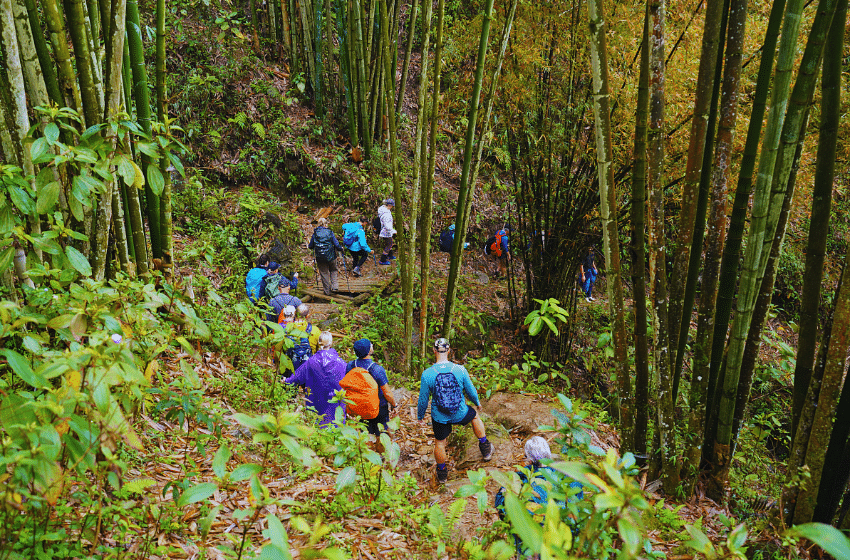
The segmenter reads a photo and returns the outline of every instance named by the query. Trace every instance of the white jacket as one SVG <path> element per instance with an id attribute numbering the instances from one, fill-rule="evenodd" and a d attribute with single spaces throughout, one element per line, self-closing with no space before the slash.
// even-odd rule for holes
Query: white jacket
<path id="1" fill-rule="evenodd" d="M 396 234 L 396 230 L 393 226 L 394 224 L 391 210 L 386 205 L 381 205 L 378 209 L 377 213 L 381 223 L 381 229 L 379 237 L 384 238 L 389 238 Z"/>

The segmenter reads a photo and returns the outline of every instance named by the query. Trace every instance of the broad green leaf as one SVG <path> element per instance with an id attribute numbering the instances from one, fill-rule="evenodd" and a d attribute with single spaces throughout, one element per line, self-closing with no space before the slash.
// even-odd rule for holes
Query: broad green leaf
<path id="1" fill-rule="evenodd" d="M 34 247 L 52 255 L 59 255 L 61 252 L 61 247 L 56 239 L 42 235 L 43 236 L 30 238 Z"/>
<path id="2" fill-rule="evenodd" d="M 49 154 L 49 144 L 46 138 L 42 137 L 35 140 L 31 147 L 31 158 L 33 163 L 41 163 L 47 160 L 41 160 Z"/>
<path id="3" fill-rule="evenodd" d="M 292 557 L 288 549 L 288 545 L 283 547 L 272 544 L 265 545 L 255 560 L 292 560 Z M 326 554 L 327 550 L 322 553 Z"/>
<path id="4" fill-rule="evenodd" d="M 69 314 L 63 314 L 53 318 L 47 323 L 47 327 L 55 329 L 60 329 L 69 327 L 75 315 Z"/>
<path id="5" fill-rule="evenodd" d="M 796 535 L 812 541 L 837 560 L 850 560 L 850 540 L 840 531 L 832 526 L 820 523 L 808 523 L 792 527 L 789 531 L 792 535 Z"/>
<path id="6" fill-rule="evenodd" d="M 692 525 L 686 525 L 685 528 L 691 539 L 683 543 L 687 546 L 700 553 L 705 555 L 707 559 L 712 560 L 717 557 L 714 547 L 706 535 L 698 528 Z"/>
<path id="7" fill-rule="evenodd" d="M 519 501 L 517 497 L 508 492 L 505 503 L 507 516 L 510 521 L 513 530 L 522 540 L 524 544 L 530 548 L 532 553 L 539 553 L 542 540 L 542 528 L 533 519 L 527 510 L 524 504 Z"/>
<path id="8" fill-rule="evenodd" d="M 66 255 L 70 263 L 76 271 L 77 270 L 82 276 L 91 276 L 92 270 L 88 260 L 83 254 L 72 246 L 68 246 L 66 249 Z"/>
<path id="9" fill-rule="evenodd" d="M 142 170 L 134 161 L 129 162 L 132 164 L 135 170 L 135 179 L 132 185 L 136 188 L 140 189 L 144 187 L 145 181 L 144 174 Z"/>
<path id="10" fill-rule="evenodd" d="M 51 211 L 57 202 L 59 197 L 61 186 L 58 182 L 54 181 L 49 183 L 40 189 L 39 189 L 36 207 L 36 212 L 39 214 L 45 214 Z"/>
<path id="11" fill-rule="evenodd" d="M 545 316 L 540 317 L 546 324 L 553 333 L 557 336 L 559 335 L 559 332 L 552 320 Z"/>
<path id="12" fill-rule="evenodd" d="M 43 388 L 47 387 L 47 382 L 44 377 L 34 372 L 28 360 L 23 356 L 17 352 L 11 349 L 0 349 L 0 355 L 4 356 L 12 369 L 24 382 L 33 387 L 38 388 Z"/>
<path id="13" fill-rule="evenodd" d="M 58 127 L 56 123 L 50 121 L 45 127 L 44 132 L 44 136 L 51 145 L 57 141 L 58 141 L 60 132 Z"/>
<path id="14" fill-rule="evenodd" d="M 137 142 L 136 145 L 137 149 L 146 155 L 154 159 L 158 159 L 160 156 L 155 143 L 149 142 Z"/>
<path id="15" fill-rule="evenodd" d="M 30 193 L 26 191 L 16 184 L 8 185 L 8 192 L 13 204 L 22 214 L 29 215 L 33 213 L 35 209 Z"/>
<path id="16" fill-rule="evenodd" d="M 529 328 L 529 336 L 535 336 L 541 332 L 543 324 L 541 317 L 537 315 L 533 320 Z"/>
<path id="17" fill-rule="evenodd" d="M 344 488 L 352 484 L 356 481 L 357 474 L 355 468 L 351 466 L 348 466 L 341 471 L 337 476 L 336 481 L 336 491 L 339 492 Z"/>
<path id="18" fill-rule="evenodd" d="M 212 463 L 212 467 L 213 471 L 218 478 L 223 478 L 226 473 L 226 465 L 228 460 L 230 459 L 231 453 L 226 443 L 222 443 L 214 456 Z"/>
<path id="19" fill-rule="evenodd" d="M 633 556 L 636 555 L 637 551 L 640 546 L 642 539 L 640 528 L 635 525 L 631 519 L 627 518 L 621 518 L 617 520 L 617 525 L 620 537 L 625 545 L 628 553 Z"/>
<path id="20" fill-rule="evenodd" d="M 262 471 L 262 467 L 259 465 L 250 463 L 240 465 L 231 472 L 229 479 L 232 482 L 238 482 L 250 479 L 252 477 L 258 474 Z"/>
<path id="21" fill-rule="evenodd" d="M 155 164 L 151 163 L 147 169 L 147 179 L 151 189 L 155 196 L 161 196 L 165 185 L 163 176 L 159 168 Z"/>
<path id="22" fill-rule="evenodd" d="M 190 504 L 199 502 L 207 499 L 213 495 L 217 489 L 217 484 L 210 482 L 205 482 L 192 487 L 183 492 L 177 502 L 177 507 L 180 508 Z"/>
<path id="23" fill-rule="evenodd" d="M 270 539 L 272 544 L 281 548 L 288 548 L 288 536 L 284 527 L 276 515 L 270 515 L 266 517 L 268 528 L 264 533 L 264 536 L 266 536 Z"/>
<path id="24" fill-rule="evenodd" d="M 740 552 L 745 543 L 747 538 L 747 529 L 745 524 L 741 523 L 730 533 L 727 539 L 727 547 L 732 551 L 737 550 Z"/>

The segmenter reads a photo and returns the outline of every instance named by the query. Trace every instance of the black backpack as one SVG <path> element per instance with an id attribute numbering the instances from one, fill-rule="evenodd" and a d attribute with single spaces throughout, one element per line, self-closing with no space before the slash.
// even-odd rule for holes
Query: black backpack
<path id="1" fill-rule="evenodd" d="M 291 335 L 287 335 L 295 344 L 293 347 L 287 350 L 287 356 L 291 359 L 293 366 L 293 371 L 297 371 L 299 367 L 309 359 L 312 355 L 312 349 L 309 342 L 309 338 L 301 337 L 300 338 Z M 308 335 L 311 333 L 313 325 L 309 323 L 305 331 Z"/>
<path id="2" fill-rule="evenodd" d="M 454 240 L 454 230 L 446 230 L 440 234 L 438 245 L 440 251 L 450 253 L 452 252 Z"/>
<path id="3" fill-rule="evenodd" d="M 379 236 L 382 229 L 381 220 L 379 216 L 377 216 L 372 220 L 372 224 L 374 231 L 375 229 L 375 234 Z"/>
<path id="4" fill-rule="evenodd" d="M 333 242 L 334 233 L 329 228 L 319 228 L 314 233 L 314 249 L 317 260 L 321 262 L 330 262 L 336 259 L 336 251 Z"/>
<path id="5" fill-rule="evenodd" d="M 435 379 L 433 400 L 439 411 L 448 416 L 454 415 L 460 408 L 464 401 L 464 397 L 462 389 L 452 371 L 453 367 L 447 371 L 439 371 Z"/>

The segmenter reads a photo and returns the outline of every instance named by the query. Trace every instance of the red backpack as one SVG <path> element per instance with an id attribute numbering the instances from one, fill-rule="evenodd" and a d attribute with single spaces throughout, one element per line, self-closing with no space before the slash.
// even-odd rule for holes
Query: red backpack
<path id="1" fill-rule="evenodd" d="M 489 253 L 494 254 L 498 257 L 502 257 L 502 238 L 504 234 L 502 229 L 495 233 L 495 235 L 489 239 L 493 240 L 489 245 Z"/>
<path id="2" fill-rule="evenodd" d="M 353 367 L 339 383 L 340 387 L 346 391 L 346 399 L 352 401 L 347 407 L 347 412 L 368 420 L 376 418 L 379 413 L 379 396 L 377 383 L 368 370 L 361 367 Z M 374 362 L 368 366 L 370 370 Z"/>

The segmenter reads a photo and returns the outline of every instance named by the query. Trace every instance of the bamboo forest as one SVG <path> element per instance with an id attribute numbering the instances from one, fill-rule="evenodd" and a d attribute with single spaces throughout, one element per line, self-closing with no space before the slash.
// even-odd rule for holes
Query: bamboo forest
<path id="1" fill-rule="evenodd" d="M 847 0 L 193 0 L 0 0 L 0 560 L 83 558 L 141 560 L 344 559 L 743 560 L 850 559 L 850 212 L 850 45 Z"/>

